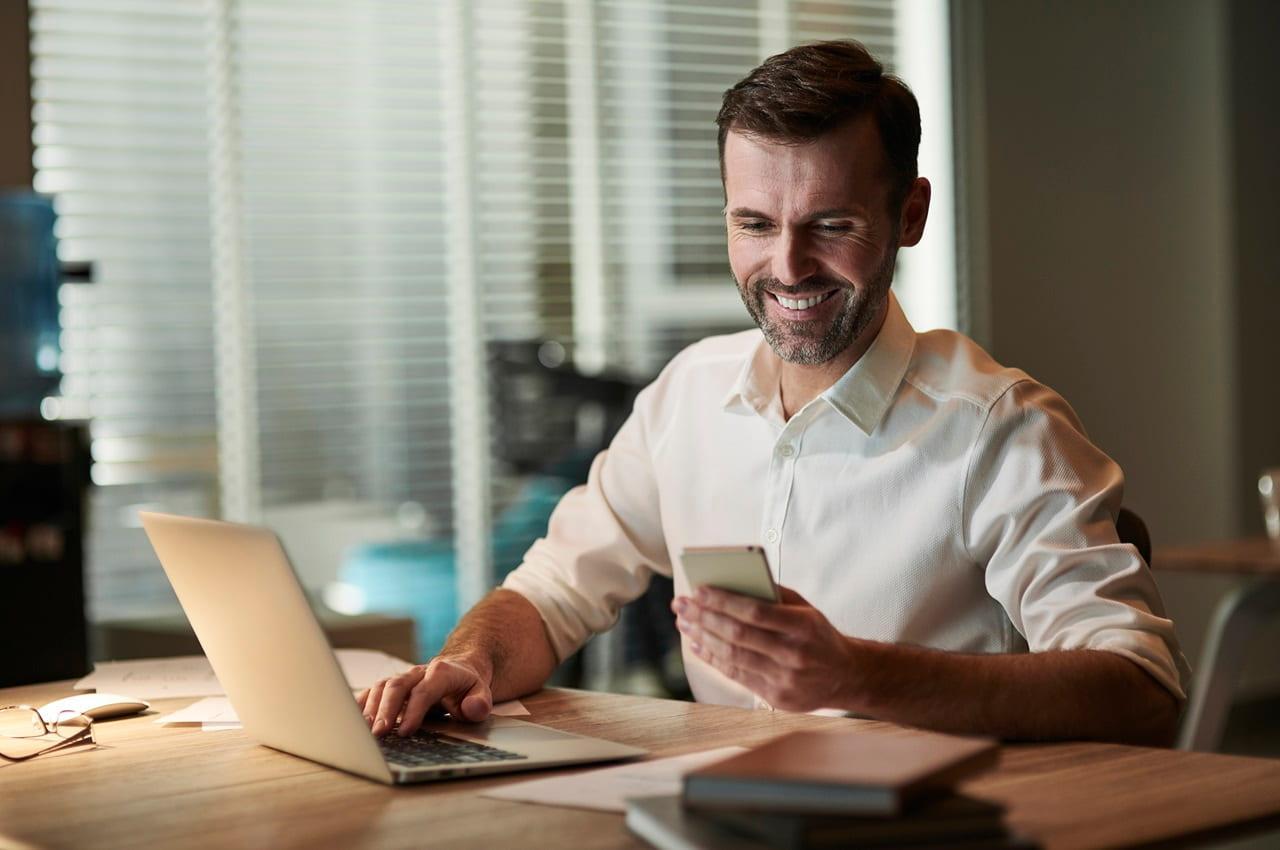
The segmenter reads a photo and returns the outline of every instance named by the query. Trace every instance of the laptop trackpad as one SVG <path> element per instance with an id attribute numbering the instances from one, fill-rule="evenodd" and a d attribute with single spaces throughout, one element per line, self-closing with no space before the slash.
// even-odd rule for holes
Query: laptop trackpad
<path id="1" fill-rule="evenodd" d="M 582 739 L 578 735 L 518 720 L 496 717 L 477 724 L 444 721 L 424 724 L 424 728 L 493 746 L 516 747 L 551 742 L 561 742 L 573 739 Z"/>
<path id="2" fill-rule="evenodd" d="M 488 741 L 496 745 L 511 746 L 517 746 L 549 742 L 559 742 L 580 737 L 575 735 L 546 727 L 522 722 L 501 725 L 490 729 L 486 737 Z"/>

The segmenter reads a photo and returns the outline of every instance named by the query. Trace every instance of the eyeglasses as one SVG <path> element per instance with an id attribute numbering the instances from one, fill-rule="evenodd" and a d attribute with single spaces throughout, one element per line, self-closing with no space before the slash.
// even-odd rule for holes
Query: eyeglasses
<path id="1" fill-rule="evenodd" d="M 9 761 L 23 761 L 45 753 L 77 745 L 95 743 L 92 728 L 92 719 L 84 715 L 69 711 L 62 711 L 52 723 L 46 722 L 37 709 L 26 705 L 0 707 L 0 758 Z"/>

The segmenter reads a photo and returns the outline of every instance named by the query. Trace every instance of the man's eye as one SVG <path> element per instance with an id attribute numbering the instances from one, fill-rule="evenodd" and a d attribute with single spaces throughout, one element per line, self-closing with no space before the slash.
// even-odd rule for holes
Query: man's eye
<path id="1" fill-rule="evenodd" d="M 762 221 L 744 221 L 739 224 L 740 229 L 752 232 L 763 232 L 769 228 L 769 223 Z"/>
<path id="2" fill-rule="evenodd" d="M 848 224 L 840 223 L 823 223 L 818 226 L 819 231 L 828 234 L 839 234 L 848 232 L 851 228 Z"/>

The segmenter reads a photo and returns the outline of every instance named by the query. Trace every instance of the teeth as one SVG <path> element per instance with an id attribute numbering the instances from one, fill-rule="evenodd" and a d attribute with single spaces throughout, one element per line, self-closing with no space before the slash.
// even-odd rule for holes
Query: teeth
<path id="1" fill-rule="evenodd" d="M 823 295 L 805 299 L 790 299 L 775 293 L 775 296 L 781 305 L 791 310 L 802 310 L 814 306 L 823 301 L 833 293 L 829 292 Z"/>

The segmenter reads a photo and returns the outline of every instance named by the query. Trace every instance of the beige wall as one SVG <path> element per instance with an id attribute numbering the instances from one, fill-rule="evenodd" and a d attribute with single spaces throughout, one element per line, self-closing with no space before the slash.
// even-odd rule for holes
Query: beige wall
<path id="1" fill-rule="evenodd" d="M 1062 392 L 1081 416 L 1095 441 L 1120 462 L 1128 477 L 1126 503 L 1146 518 L 1157 545 L 1226 537 L 1259 527 L 1253 482 L 1266 457 L 1280 465 L 1280 368 L 1276 271 L 1276 150 L 1280 148 L 1280 72 L 1263 25 L 1274 24 L 1280 4 L 1194 0 L 989 0 L 979 3 L 956 0 L 960 63 L 957 83 L 968 172 L 976 333 L 1000 360 L 1025 370 Z M 1233 582 L 1161 578 L 1167 602 L 1194 664 L 1213 603 Z M 1246 687 L 1261 689 L 1280 683 L 1280 665 L 1261 657 L 1248 673 Z"/>

